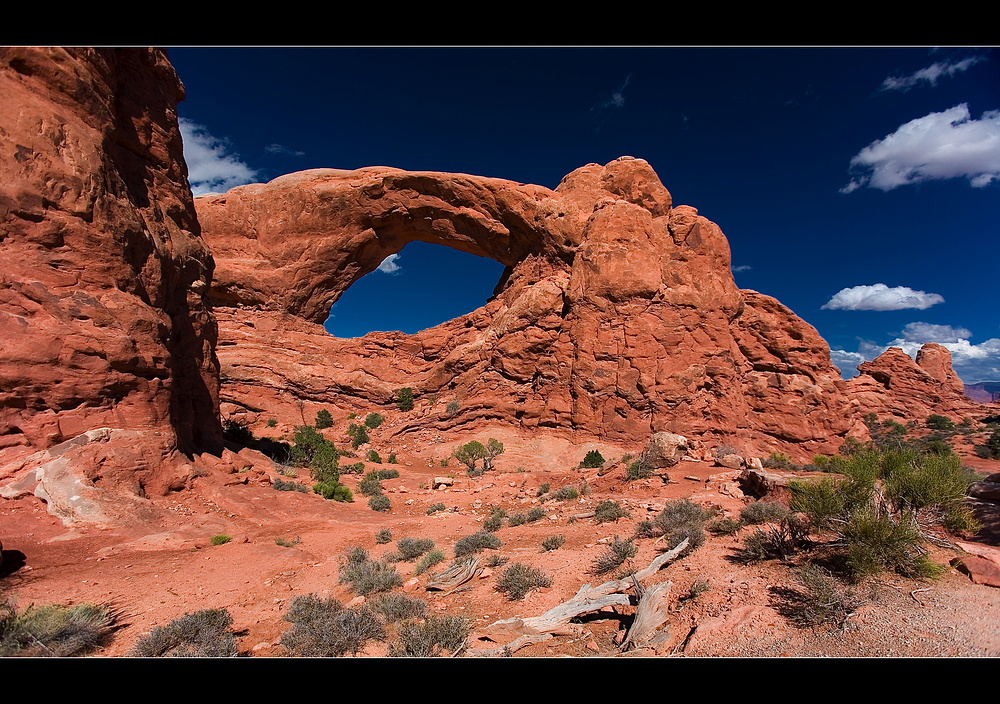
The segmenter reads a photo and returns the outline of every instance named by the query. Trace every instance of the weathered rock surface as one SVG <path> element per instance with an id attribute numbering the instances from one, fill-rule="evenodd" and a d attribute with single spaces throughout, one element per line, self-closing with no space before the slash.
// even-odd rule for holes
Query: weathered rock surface
<path id="1" fill-rule="evenodd" d="M 184 164 L 175 108 L 184 90 L 163 51 L 142 49 L 42 48 L 0 48 L 0 240 L 3 248 L 0 281 L 0 455 L 9 456 L 47 447 L 99 426 L 155 429 L 166 434 L 167 443 L 188 450 L 221 445 L 217 407 L 216 329 L 205 297 L 212 270 L 212 258 L 200 235 Z"/>
<path id="2" fill-rule="evenodd" d="M 459 400 L 458 413 L 433 412 L 413 422 L 443 429 L 495 421 L 572 430 L 600 436 L 640 439 L 659 431 L 738 438 L 772 447 L 788 443 L 812 451 L 827 449 L 851 429 L 839 375 L 829 360 L 828 347 L 813 328 L 769 296 L 737 289 L 731 275 L 729 245 L 718 227 L 688 206 L 674 206 L 669 193 L 647 162 L 625 156 L 604 166 L 589 164 L 566 176 L 556 190 L 460 174 L 410 173 L 378 166 L 355 171 L 313 170 L 196 199 L 199 218 L 218 265 L 210 295 L 219 319 L 224 400 L 256 410 L 296 398 L 331 404 L 357 402 L 388 404 L 394 389 L 405 386 Z M 348 286 L 412 240 L 437 243 L 498 260 L 508 266 L 491 302 L 465 316 L 414 335 L 375 333 L 349 340 L 331 338 L 321 326 L 331 306 Z"/>
<path id="3" fill-rule="evenodd" d="M 874 413 L 881 418 L 924 421 L 931 414 L 945 415 L 955 421 L 968 417 L 987 415 L 989 409 L 969 399 L 964 394 L 964 386 L 952 369 L 950 352 L 940 344 L 926 343 L 919 351 L 915 361 L 899 348 L 891 347 L 874 360 L 858 365 L 859 375 L 847 381 L 847 392 L 856 410 L 855 416 L 860 417 L 867 413 Z"/>

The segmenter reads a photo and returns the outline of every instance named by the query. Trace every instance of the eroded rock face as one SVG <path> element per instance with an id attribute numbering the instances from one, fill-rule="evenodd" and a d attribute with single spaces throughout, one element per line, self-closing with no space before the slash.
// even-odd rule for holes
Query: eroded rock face
<path id="1" fill-rule="evenodd" d="M 220 445 L 215 324 L 205 300 L 213 262 L 200 233 L 187 180 L 175 108 L 184 90 L 162 51 L 141 49 L 0 48 L 0 239 L 3 251 L 0 273 L 0 449 L 42 449 L 99 426 L 156 429 L 166 447 L 211 449 Z"/>
<path id="2" fill-rule="evenodd" d="M 410 173 L 376 166 L 355 171 L 313 170 L 195 200 L 198 215 L 218 265 L 211 295 L 219 321 L 224 400 L 251 408 L 273 408 L 285 395 L 334 404 L 356 398 L 388 404 L 394 389 L 410 385 L 420 394 L 438 393 L 460 401 L 457 414 L 434 413 L 413 422 L 442 428 L 493 421 L 566 429 L 607 437 L 640 439 L 659 431 L 764 439 L 821 449 L 850 430 L 839 374 L 830 362 L 828 347 L 814 329 L 772 298 L 737 288 L 731 274 L 728 242 L 718 227 L 689 206 L 677 206 L 647 162 L 625 156 L 604 166 L 589 164 L 566 176 L 556 190 L 460 174 Z M 465 316 L 413 335 L 376 332 L 351 341 L 330 337 L 321 326 L 332 304 L 348 286 L 412 240 L 442 244 L 495 259 L 508 266 L 492 301 Z"/>
<path id="3" fill-rule="evenodd" d="M 954 421 L 986 414 L 985 408 L 964 396 L 964 386 L 952 369 L 951 354 L 942 344 L 926 343 L 919 351 L 915 361 L 899 348 L 891 347 L 874 360 L 858 365 L 859 376 L 848 380 L 848 393 L 856 410 L 855 417 L 874 412 L 881 419 L 925 421 L 930 414 L 944 415 Z"/>

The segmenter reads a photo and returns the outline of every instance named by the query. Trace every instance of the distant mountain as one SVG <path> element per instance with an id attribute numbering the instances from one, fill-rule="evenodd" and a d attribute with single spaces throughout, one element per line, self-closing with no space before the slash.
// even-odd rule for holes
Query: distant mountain
<path id="1" fill-rule="evenodd" d="M 1000 401 L 1000 381 L 994 381 L 992 382 L 982 382 L 970 385 L 966 384 L 964 388 L 965 395 L 970 399 L 982 403 L 988 403 Z"/>

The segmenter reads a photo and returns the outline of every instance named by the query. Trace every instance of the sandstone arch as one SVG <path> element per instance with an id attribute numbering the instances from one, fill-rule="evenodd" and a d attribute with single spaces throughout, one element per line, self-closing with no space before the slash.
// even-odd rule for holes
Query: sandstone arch
<path id="1" fill-rule="evenodd" d="M 199 219 L 217 264 L 210 295 L 219 321 L 224 400 L 251 408 L 282 401 L 283 388 L 300 398 L 332 403 L 351 398 L 386 404 L 398 386 L 462 397 L 461 412 L 453 416 L 432 415 L 422 421 L 441 427 L 484 421 L 513 422 L 526 427 L 564 428 L 615 438 L 641 437 L 658 430 L 750 437 L 762 432 L 778 441 L 819 445 L 848 430 L 839 377 L 817 332 L 771 298 L 737 288 L 731 275 L 728 243 L 718 227 L 688 206 L 674 206 L 669 192 L 646 161 L 625 156 L 604 166 L 589 164 L 568 175 L 556 189 L 460 174 L 412 173 L 378 166 L 351 171 L 326 169 L 307 171 L 195 200 Z M 356 340 L 336 340 L 319 327 L 333 302 L 356 280 L 411 240 L 441 244 L 497 260 L 507 267 L 492 301 L 467 315 L 413 335 L 374 332 Z M 280 346 L 265 342 L 280 331 Z"/>

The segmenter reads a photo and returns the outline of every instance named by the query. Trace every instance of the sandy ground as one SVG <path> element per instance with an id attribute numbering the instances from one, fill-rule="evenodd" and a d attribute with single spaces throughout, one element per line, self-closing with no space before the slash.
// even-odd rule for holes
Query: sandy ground
<path id="1" fill-rule="evenodd" d="M 358 492 L 352 504 L 329 502 L 315 495 L 277 491 L 263 484 L 227 484 L 207 478 L 197 480 L 194 489 L 153 500 L 165 518 L 144 530 L 66 529 L 36 497 L 0 502 L 4 563 L 0 588 L 21 607 L 53 603 L 104 602 L 123 611 L 125 624 L 102 656 L 122 656 L 150 629 L 196 609 L 226 607 L 232 614 L 242 653 L 257 657 L 285 655 L 278 641 L 290 625 L 282 618 L 294 596 L 315 593 L 349 601 L 356 596 L 338 580 L 341 557 L 351 546 L 363 546 L 376 558 L 395 550 L 395 543 L 376 545 L 375 532 L 388 527 L 394 537 L 430 538 L 450 559 L 455 541 L 478 530 L 494 505 L 514 514 L 541 505 L 548 515 L 538 522 L 500 529 L 500 555 L 539 567 L 554 579 L 551 587 L 531 592 L 523 601 L 511 602 L 495 590 L 496 575 L 489 570 L 468 588 L 446 596 L 423 590 L 427 574 L 408 582 L 404 590 L 429 600 L 433 611 L 464 616 L 480 628 L 502 618 L 537 615 L 573 596 L 583 583 L 602 580 L 587 573 L 608 538 L 631 536 L 639 520 L 653 517 L 667 500 L 686 497 L 735 517 L 745 502 L 724 468 L 688 461 L 652 479 L 626 483 L 622 466 L 606 474 L 573 468 L 587 451 L 596 447 L 610 460 L 635 449 L 600 443 L 576 446 L 567 438 L 520 438 L 495 431 L 508 448 L 492 472 L 473 481 L 453 459 L 445 469 L 439 465 L 451 445 L 417 437 L 378 448 L 385 458 L 391 448 L 400 456 L 400 478 L 382 482 L 393 506 L 390 513 L 373 512 Z M 778 562 L 744 565 L 732 560 L 741 543 L 740 536 L 711 536 L 702 548 L 660 571 L 651 581 L 671 580 L 670 617 L 659 646 L 638 655 L 705 657 L 979 657 L 1000 655 L 1000 589 L 976 585 L 953 568 L 935 582 L 917 582 L 890 575 L 857 590 L 863 603 L 841 629 L 796 627 L 779 613 L 781 589 L 798 587 L 792 567 Z M 635 608 L 625 607 L 584 618 L 577 631 L 518 651 L 515 657 L 612 656 Z M 543 501 L 536 496 L 543 481 L 559 486 L 587 484 L 590 494 L 569 502 Z M 607 498 L 621 502 L 632 515 L 613 523 L 597 524 L 592 518 L 577 518 Z M 660 552 L 656 543 L 641 539 L 635 566 L 645 566 Z M 542 552 L 543 538 L 563 534 L 566 542 L 558 551 Z M 959 551 L 935 546 L 932 557 L 943 565 Z M 455 475 L 452 488 L 432 490 L 434 476 Z M 695 598 L 685 598 L 694 583 L 705 580 L 710 588 Z M 405 581 L 413 578 L 414 563 L 396 564 Z M 211 536 L 224 533 L 234 537 L 227 545 L 211 545 Z M 449 510 L 427 516 L 427 507 L 440 502 Z M 384 645 L 373 644 L 364 654 L 384 655 Z M 496 645 L 472 639 L 473 648 Z M 343 477 L 352 488 L 360 477 Z"/>

